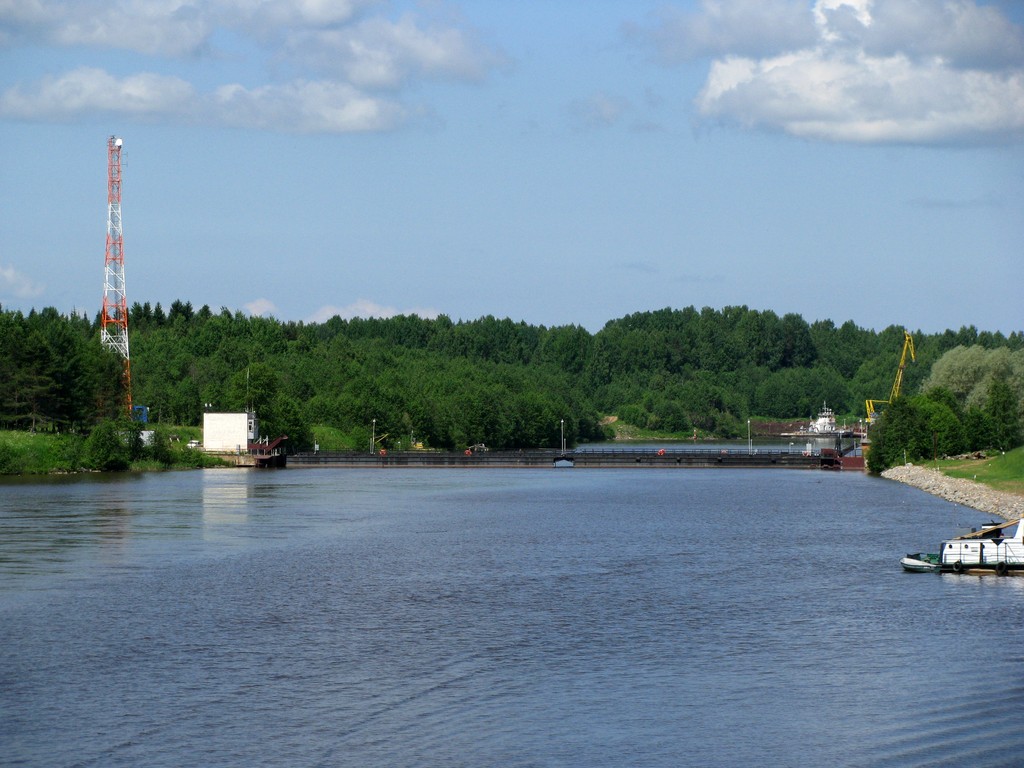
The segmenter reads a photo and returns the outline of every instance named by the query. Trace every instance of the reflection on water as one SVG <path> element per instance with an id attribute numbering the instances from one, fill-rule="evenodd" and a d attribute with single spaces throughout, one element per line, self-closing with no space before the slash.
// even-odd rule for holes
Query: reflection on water
<path id="1" fill-rule="evenodd" d="M 222 535 L 222 527 L 228 525 L 238 525 L 248 521 L 246 506 L 250 496 L 248 492 L 249 486 L 238 482 L 237 478 L 226 472 L 211 472 L 203 474 L 202 483 L 202 510 L 204 538 L 214 539 Z"/>
<path id="2" fill-rule="evenodd" d="M 84 576 L 106 566 L 138 567 L 200 552 L 193 547 L 199 540 L 233 548 L 248 546 L 252 540 L 279 539 L 295 526 L 294 515 L 278 515 L 282 495 L 289 503 L 309 492 L 285 482 L 285 473 L 275 479 L 268 473 L 224 469 L 203 471 L 68 477 L 0 480 L 0 576 Z M 0 582 L 0 590 L 9 589 L 24 582 Z"/>
<path id="3" fill-rule="evenodd" d="M 103 559 L 116 554 L 131 533 L 134 510 L 129 496 L 94 481 L 77 481 L 63 478 L 33 482 L 9 481 L 0 486 L 3 502 L 0 512 L 0 576 L 59 573 L 78 558 L 85 556 Z"/>

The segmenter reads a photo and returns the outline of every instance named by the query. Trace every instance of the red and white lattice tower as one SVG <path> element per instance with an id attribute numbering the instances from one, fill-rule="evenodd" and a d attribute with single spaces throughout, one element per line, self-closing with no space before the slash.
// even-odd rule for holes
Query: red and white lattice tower
<path id="1" fill-rule="evenodd" d="M 123 358 L 123 382 L 128 412 L 131 413 L 131 384 L 128 333 L 128 317 L 124 271 L 123 238 L 121 212 L 121 163 L 122 139 L 111 135 L 108 141 L 108 213 L 101 330 L 101 340 L 104 346 L 115 350 Z"/>

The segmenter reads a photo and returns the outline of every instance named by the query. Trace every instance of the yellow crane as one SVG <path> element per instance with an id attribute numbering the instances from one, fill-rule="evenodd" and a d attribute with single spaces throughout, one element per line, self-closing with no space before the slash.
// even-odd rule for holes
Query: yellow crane
<path id="1" fill-rule="evenodd" d="M 874 422 L 878 416 L 875 406 L 884 406 L 890 404 L 899 397 L 901 389 L 904 371 L 906 367 L 908 351 L 912 362 L 916 362 L 916 356 L 912 336 L 908 331 L 904 329 L 904 342 L 898 370 L 888 400 L 866 400 L 866 410 L 869 424 Z"/>

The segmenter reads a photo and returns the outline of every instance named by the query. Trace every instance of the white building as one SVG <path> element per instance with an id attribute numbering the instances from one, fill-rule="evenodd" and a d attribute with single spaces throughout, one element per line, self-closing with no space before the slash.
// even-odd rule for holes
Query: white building
<path id="1" fill-rule="evenodd" d="M 259 437 L 259 428 L 258 421 L 254 412 L 233 413 L 209 413 L 204 413 L 203 432 L 203 446 L 206 451 L 213 452 L 247 452 L 249 442 L 255 442 Z"/>

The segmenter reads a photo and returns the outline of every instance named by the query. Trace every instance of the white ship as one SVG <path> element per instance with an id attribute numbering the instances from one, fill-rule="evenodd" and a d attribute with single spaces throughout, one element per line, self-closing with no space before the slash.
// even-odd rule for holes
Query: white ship
<path id="1" fill-rule="evenodd" d="M 799 432 L 783 433 L 783 437 L 814 438 L 825 438 L 848 437 L 853 435 L 853 431 L 844 426 L 840 429 L 837 425 L 834 413 L 824 402 L 822 408 L 817 417 L 811 420 L 808 426 L 800 428 Z"/>

